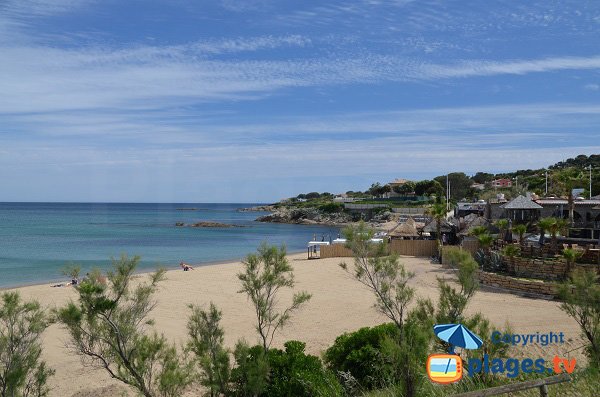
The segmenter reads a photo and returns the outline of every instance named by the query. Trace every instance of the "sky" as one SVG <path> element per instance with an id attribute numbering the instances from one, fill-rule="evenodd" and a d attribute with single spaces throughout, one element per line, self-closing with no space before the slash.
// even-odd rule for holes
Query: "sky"
<path id="1" fill-rule="evenodd" d="M 341 192 L 366 189 L 375 181 L 386 183 L 396 178 L 423 179 L 451 172 L 497 172 L 543 167 L 579 154 L 600 153 L 600 1 L 355 0 L 351 1 L 185 0 L 0 0 L 0 201 L 191 202 L 269 202 L 311 191 Z"/>

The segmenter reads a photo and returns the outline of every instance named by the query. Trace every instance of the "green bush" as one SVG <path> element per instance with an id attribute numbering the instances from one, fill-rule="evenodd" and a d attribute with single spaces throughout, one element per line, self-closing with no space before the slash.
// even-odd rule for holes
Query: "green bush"
<path id="1" fill-rule="evenodd" d="M 319 210 L 326 213 L 335 213 L 342 212 L 344 208 L 342 204 L 332 202 L 328 202 L 330 203 L 323 204 L 318 207 Z"/>
<path id="2" fill-rule="evenodd" d="M 289 341 L 284 344 L 286 350 L 274 349 L 269 349 L 265 356 L 262 346 L 256 346 L 237 349 L 236 354 L 237 367 L 232 371 L 236 392 L 233 394 L 242 396 L 253 395 L 268 397 L 280 397 L 296 396 L 300 397 L 323 396 L 343 396 L 343 389 L 333 372 L 325 368 L 318 357 L 304 353 L 305 343 L 297 341 Z"/>
<path id="3" fill-rule="evenodd" d="M 351 333 L 346 333 L 336 338 L 335 342 L 325 353 L 325 361 L 330 368 L 337 372 L 349 372 L 363 388 L 370 390 L 386 386 L 396 382 L 393 365 L 386 359 L 387 355 L 383 351 L 386 341 L 397 333 L 397 328 L 392 322 L 372 327 L 365 327 Z"/>

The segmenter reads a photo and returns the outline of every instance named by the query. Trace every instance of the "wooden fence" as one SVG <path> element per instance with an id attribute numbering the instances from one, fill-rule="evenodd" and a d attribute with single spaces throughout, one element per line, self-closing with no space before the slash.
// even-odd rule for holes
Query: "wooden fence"
<path id="1" fill-rule="evenodd" d="M 562 374 L 549 377 L 500 386 L 491 388 L 454 395 L 454 397 L 484 397 L 495 396 L 510 393 L 526 390 L 538 388 L 541 397 L 548 397 L 548 385 L 571 381 L 569 374 Z"/>
<path id="2" fill-rule="evenodd" d="M 390 247 L 391 251 L 400 255 L 420 257 L 431 257 L 438 254 L 438 244 L 437 240 L 391 240 Z"/>
<path id="3" fill-rule="evenodd" d="M 320 258 L 346 257 L 352 257 L 353 255 L 352 251 L 344 246 L 343 244 L 335 244 L 331 245 L 326 245 L 320 246 Z"/>
<path id="4" fill-rule="evenodd" d="M 393 240 L 388 246 L 391 251 L 400 255 L 422 257 L 429 257 L 437 255 L 437 240 Z M 335 244 L 327 246 L 320 246 L 320 258 L 343 257 L 353 257 L 352 251 L 341 244 Z"/>

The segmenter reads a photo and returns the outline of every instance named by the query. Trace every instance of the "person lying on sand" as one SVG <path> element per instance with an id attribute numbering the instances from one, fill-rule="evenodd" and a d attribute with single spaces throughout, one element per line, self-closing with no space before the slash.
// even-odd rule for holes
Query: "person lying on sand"
<path id="1" fill-rule="evenodd" d="M 193 270 L 193 267 L 192 266 L 187 264 L 183 262 L 181 262 L 180 265 L 181 268 L 185 271 Z"/>

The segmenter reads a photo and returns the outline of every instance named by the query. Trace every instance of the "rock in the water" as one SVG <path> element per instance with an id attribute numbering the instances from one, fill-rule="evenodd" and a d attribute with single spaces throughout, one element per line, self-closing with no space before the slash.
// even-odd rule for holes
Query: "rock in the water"
<path id="1" fill-rule="evenodd" d="M 181 227 L 185 227 L 206 228 L 221 228 L 240 227 L 244 227 L 240 225 L 229 224 L 217 222 L 209 221 L 200 221 L 198 222 L 193 223 L 189 224 L 186 224 L 182 222 L 178 222 L 177 221 L 176 226 Z"/>

